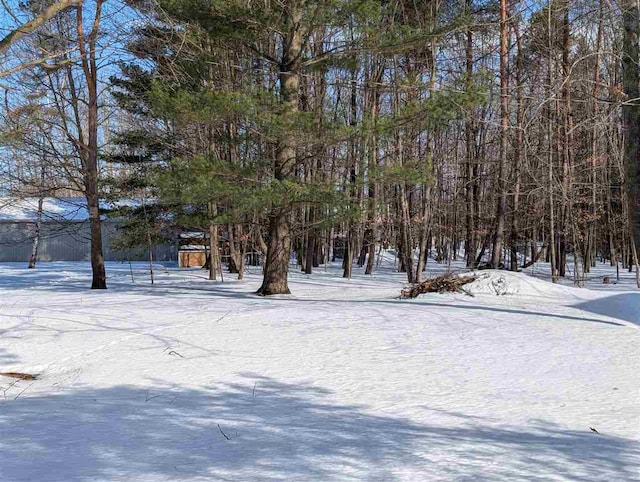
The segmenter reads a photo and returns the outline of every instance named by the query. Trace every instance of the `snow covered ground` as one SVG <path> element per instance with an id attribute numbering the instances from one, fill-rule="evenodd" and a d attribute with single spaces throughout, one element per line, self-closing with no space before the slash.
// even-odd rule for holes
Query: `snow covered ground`
<path id="1" fill-rule="evenodd" d="M 133 282 L 128 264 L 109 264 L 109 291 L 89 291 L 89 264 L 43 263 L 35 271 L 16 265 L 0 265 L 0 370 L 42 374 L 33 382 L 0 377 L 0 481 L 247 481 L 251 480 L 494 481 L 640 481 L 640 291 L 634 289 L 632 274 L 623 273 L 620 285 L 601 285 L 601 275 L 616 276 L 611 267 L 600 266 L 584 289 L 558 285 L 523 274 L 499 273 L 470 288 L 475 297 L 458 294 L 429 294 L 413 300 L 397 299 L 405 278 L 386 265 L 370 278 L 358 273 L 350 280 L 341 279 L 337 265 L 310 275 L 291 274 L 292 296 L 261 298 L 252 294 L 261 279 L 256 271 L 245 281 L 208 282 L 201 270 L 156 269 L 156 284 L 150 287 L 143 263 L 134 265 Z M 491 291 L 499 277 L 512 294 L 498 295 Z M 549 271 L 538 266 L 528 273 L 545 277 Z M 431 274 L 445 270 L 430 264 Z"/>

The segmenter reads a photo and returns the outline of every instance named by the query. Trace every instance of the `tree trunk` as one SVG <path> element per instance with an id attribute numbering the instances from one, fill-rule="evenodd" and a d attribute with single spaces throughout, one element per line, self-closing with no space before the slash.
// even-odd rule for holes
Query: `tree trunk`
<path id="1" fill-rule="evenodd" d="M 218 227 L 212 222 L 210 222 L 209 227 L 209 280 L 216 280 L 217 276 L 216 275 L 218 267 Z M 217 214 L 217 205 L 211 201 L 208 206 L 208 210 L 210 218 L 214 218 Z"/>
<path id="2" fill-rule="evenodd" d="M 89 215 L 91 238 L 92 289 L 107 289 L 106 277 L 102 245 L 102 229 L 99 208 L 98 175 L 98 99 L 97 82 L 96 43 L 101 16 L 102 0 L 97 0 L 93 27 L 89 37 L 88 52 L 85 44 L 87 40 L 83 33 L 82 5 L 77 7 L 77 24 L 78 44 L 84 76 L 86 80 L 88 96 L 87 123 L 88 143 L 81 145 L 81 158 L 83 162 L 85 193 Z"/>
<path id="3" fill-rule="evenodd" d="M 354 256 L 356 252 L 356 243 L 357 223 L 350 219 L 347 224 L 347 247 L 345 256 L 343 260 L 343 278 L 351 279 Z M 348 151 L 348 164 L 350 169 L 349 178 L 350 185 L 349 192 L 352 204 L 355 205 L 359 200 L 357 184 L 358 173 L 357 168 L 356 139 L 352 137 L 349 139 L 347 147 Z M 356 70 L 352 68 L 351 75 L 351 79 L 349 119 L 349 125 L 354 129 L 357 124 L 357 93 Z"/>
<path id="4" fill-rule="evenodd" d="M 639 50 L 640 24 L 637 0 L 625 0 L 620 4 L 623 11 L 624 34 L 623 41 L 623 85 L 626 97 L 623 107 L 624 139 L 627 196 L 630 233 L 631 239 L 635 246 L 635 253 L 640 252 L 640 103 L 639 99 L 640 95 L 639 85 L 640 71 L 639 63 L 640 59 Z"/>
<path id="5" fill-rule="evenodd" d="M 34 269 L 36 266 L 37 259 L 40 240 L 41 234 L 41 226 L 43 211 L 43 194 L 41 193 L 38 200 L 38 204 L 35 227 L 35 231 L 32 246 L 32 250 L 28 266 L 29 269 Z"/>
<path id="6" fill-rule="evenodd" d="M 513 208 L 510 240 L 511 248 L 511 271 L 518 271 L 518 254 L 517 247 L 519 239 L 519 208 L 520 186 L 520 167 L 523 145 L 524 147 L 523 131 L 524 115 L 522 73 L 523 54 L 522 43 L 520 33 L 520 26 L 516 23 L 514 27 L 517 48 L 516 71 L 517 117 L 516 142 L 513 161 L 515 182 L 514 183 Z"/>
<path id="7" fill-rule="evenodd" d="M 300 0 L 289 0 L 286 13 L 288 27 L 282 39 L 282 57 L 279 76 L 281 104 L 282 110 L 281 114 L 284 124 L 293 128 L 298 110 L 299 94 L 299 78 L 301 65 L 302 43 L 302 4 Z M 269 238 L 267 242 L 267 256 L 262 284 L 258 291 L 261 295 L 290 294 L 287 282 L 291 244 L 290 232 L 289 207 L 285 205 L 274 208 L 269 217 Z M 295 166 L 297 145 L 295 136 L 290 129 L 284 129 L 277 142 L 274 176 L 277 181 L 283 181 L 289 178 L 294 171 Z"/>
<path id="8" fill-rule="evenodd" d="M 552 42 L 551 3 L 547 10 L 548 15 L 547 19 L 548 53 L 548 75 L 547 98 L 549 102 L 548 109 L 547 135 L 548 141 L 548 168 L 547 172 L 548 192 L 549 237 L 549 255 L 550 261 L 552 282 L 556 282 L 558 278 L 556 267 L 557 261 L 555 231 L 555 211 L 553 191 L 554 186 L 553 169 L 553 111 L 551 104 L 553 81 L 553 65 Z"/>
<path id="9" fill-rule="evenodd" d="M 263 283 L 257 293 L 263 295 L 284 294 L 290 294 L 287 281 L 291 244 L 288 214 L 281 210 L 270 216 L 269 231 L 269 237 L 267 241 L 267 258 L 265 264 Z"/>
<path id="10" fill-rule="evenodd" d="M 87 193 L 86 197 L 89 210 L 91 241 L 91 254 L 92 280 L 91 289 L 107 289 L 106 276 L 102 246 L 102 229 L 99 211 L 99 199 L 97 193 L 93 191 Z"/>
<path id="11" fill-rule="evenodd" d="M 599 95 L 600 73 L 600 52 L 602 44 L 603 30 L 603 0 L 600 0 L 599 5 L 598 24 L 596 42 L 596 53 L 594 69 L 593 96 L 593 126 L 591 134 L 591 203 L 586 250 L 583 268 L 585 273 L 589 272 L 591 267 L 595 265 L 596 249 L 597 217 L 597 183 L 598 179 L 597 172 L 599 153 L 598 143 L 599 133 L 598 119 L 599 109 L 598 97 Z"/>
<path id="12" fill-rule="evenodd" d="M 472 107 L 468 107 L 465 120 L 466 162 L 466 183 L 465 187 L 466 199 L 466 227 L 465 250 L 466 264 L 467 268 L 471 268 L 475 267 L 475 249 L 476 245 L 475 232 L 474 191 L 474 169 L 475 147 L 474 129 L 473 125 L 474 117 Z M 473 33 L 471 27 L 468 27 L 466 34 L 466 45 L 465 49 L 466 59 L 466 81 L 467 89 L 471 90 L 473 83 Z M 471 14 L 471 0 L 466 0 L 466 6 L 467 14 Z"/>
<path id="13" fill-rule="evenodd" d="M 305 263 L 304 270 L 305 274 L 312 274 L 313 270 L 316 248 L 316 242 L 315 233 L 311 232 L 307 236 L 305 252 L 306 250 Z"/>
<path id="14" fill-rule="evenodd" d="M 500 97 L 501 117 L 500 146 L 498 177 L 498 198 L 493 250 L 491 260 L 491 267 L 495 269 L 499 267 L 502 254 L 502 249 L 504 238 L 506 206 L 507 134 L 508 136 L 508 98 L 507 75 L 506 67 L 507 61 L 507 7 L 506 0 L 501 0 L 501 12 L 500 61 L 500 89 L 501 93 Z"/>
<path id="15" fill-rule="evenodd" d="M 32 250 L 29 261 L 28 269 L 34 269 L 36 265 L 40 240 L 41 234 L 41 228 L 43 213 L 44 190 L 45 184 L 46 171 L 45 162 L 41 162 L 40 171 L 40 180 L 38 202 L 38 206 L 36 216 L 35 231 L 32 246 Z"/>
<path id="16" fill-rule="evenodd" d="M 562 174 L 563 178 L 562 185 L 562 201 L 560 246 L 558 253 L 560 262 L 559 269 L 560 276 L 564 277 L 566 273 L 567 257 L 569 246 L 569 231 L 573 223 L 571 219 L 573 208 L 573 201 L 571 192 L 572 186 L 573 155 L 572 136 L 573 127 L 571 107 L 571 100 L 569 87 L 570 65 L 569 55 L 570 43 L 569 1 L 565 0 L 562 5 L 564 9 L 562 31 L 563 38 L 562 49 L 562 67 L 563 81 L 561 94 L 562 98 L 562 155 L 563 163 Z"/>

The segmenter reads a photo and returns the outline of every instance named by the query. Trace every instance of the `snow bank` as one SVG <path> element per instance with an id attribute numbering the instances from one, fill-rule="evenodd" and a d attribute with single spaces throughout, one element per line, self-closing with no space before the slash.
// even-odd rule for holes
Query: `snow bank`
<path id="1" fill-rule="evenodd" d="M 466 291 L 474 295 L 485 294 L 502 296 L 503 295 L 539 295 L 551 297 L 565 296 L 569 293 L 573 294 L 573 288 L 553 283 L 535 278 L 522 273 L 498 270 L 485 270 L 462 274 L 461 276 L 475 276 L 477 280 L 464 286 Z"/>
<path id="2" fill-rule="evenodd" d="M 485 271 L 472 273 L 466 273 L 461 276 L 475 276 L 477 280 L 464 286 L 465 290 L 474 295 L 481 294 L 504 295 L 512 295 L 520 293 L 522 288 L 522 281 L 519 276 L 514 276 L 514 273 L 498 271 L 498 270 Z"/>

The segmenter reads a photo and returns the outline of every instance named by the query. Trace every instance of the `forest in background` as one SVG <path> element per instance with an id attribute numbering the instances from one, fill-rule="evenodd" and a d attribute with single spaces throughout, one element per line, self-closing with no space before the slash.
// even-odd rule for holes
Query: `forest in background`
<path id="1" fill-rule="evenodd" d="M 3 192 L 16 197 L 84 196 L 89 210 L 93 288 L 107 287 L 101 242 L 101 201 L 135 200 L 112 214 L 121 220 L 121 245 L 150 247 L 172 237 L 178 229 L 207 231 L 211 248 L 210 279 L 221 275 L 221 248 L 230 271 L 242 276 L 248 253 L 259 252 L 265 263 L 261 295 L 289 293 L 287 278 L 292 250 L 301 270 L 309 274 L 341 248 L 345 278 L 358 266 L 373 273 L 377 247 L 394 247 L 409 283 L 421 281 L 429 255 L 442 264 L 464 252 L 467 268 L 489 267 L 517 270 L 541 260 L 550 261 L 552 281 L 570 274 L 579 285 L 597 260 L 637 272 L 640 237 L 640 174 L 639 3 L 629 0 L 472 1 L 375 0 L 172 0 L 117 2 L 112 0 L 1 2 L 0 147 Z"/>

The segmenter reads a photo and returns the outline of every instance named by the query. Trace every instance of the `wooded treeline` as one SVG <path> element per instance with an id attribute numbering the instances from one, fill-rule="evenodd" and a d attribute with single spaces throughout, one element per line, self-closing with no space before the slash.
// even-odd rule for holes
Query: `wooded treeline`
<path id="1" fill-rule="evenodd" d="M 569 276 L 581 284 L 598 259 L 631 270 L 637 265 L 640 236 L 640 113 L 638 38 L 640 27 L 637 2 L 599 0 L 499 1 L 395 0 L 183 0 L 133 1 L 124 6 L 108 0 L 73 3 L 10 46 L 26 60 L 5 75 L 2 137 L 6 189 L 33 195 L 72 189 L 86 197 L 92 215 L 94 287 L 106 287 L 99 243 L 98 199 L 134 199 L 138 202 L 121 211 L 123 244 L 151 246 L 176 228 L 208 231 L 211 247 L 210 278 L 215 279 L 222 268 L 219 248 L 223 248 L 228 269 L 242 276 L 247 252 L 259 252 L 265 261 L 262 294 L 288 293 L 287 276 L 293 252 L 299 268 L 307 273 L 340 254 L 346 278 L 357 268 L 373 273 L 379 247 L 394 247 L 409 282 L 420 281 L 430 256 L 442 264 L 463 255 L 468 268 L 489 267 L 517 270 L 542 260 L 550 261 L 552 280 Z M 28 2 L 21 13 L 37 17 L 52 7 L 46 2 Z"/>

